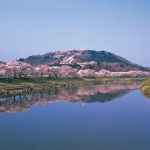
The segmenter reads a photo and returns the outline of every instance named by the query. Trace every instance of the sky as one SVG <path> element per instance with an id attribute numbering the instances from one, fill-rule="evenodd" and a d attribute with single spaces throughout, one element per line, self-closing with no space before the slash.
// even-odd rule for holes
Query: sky
<path id="1" fill-rule="evenodd" d="M 63 50 L 81 49 L 104 50 L 117 54 L 135 63 L 146 66 L 150 66 L 150 1 L 148 0 L 0 0 L 0 60 L 5 61 L 9 61 L 27 57 L 31 55 L 42 54 L 52 51 Z"/>

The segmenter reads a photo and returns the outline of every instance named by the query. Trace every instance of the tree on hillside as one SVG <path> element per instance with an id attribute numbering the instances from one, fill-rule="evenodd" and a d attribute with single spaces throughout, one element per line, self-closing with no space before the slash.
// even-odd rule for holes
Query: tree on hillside
<path id="1" fill-rule="evenodd" d="M 64 77 L 77 77 L 78 75 L 77 76 L 78 69 L 73 68 L 68 66 L 62 66 L 61 69 L 61 76 Z"/>
<path id="2" fill-rule="evenodd" d="M 31 75 L 34 69 L 34 67 L 33 67 L 29 64 L 16 61 L 12 61 L 14 62 L 9 62 L 5 65 L 10 69 L 11 69 L 13 77 L 15 78 L 19 78 L 26 77 Z"/>
<path id="3" fill-rule="evenodd" d="M 12 77 L 12 71 L 8 66 L 4 64 L 0 64 L 0 77 L 3 78 L 7 78 L 7 79 Z"/>
<path id="4" fill-rule="evenodd" d="M 52 77 L 56 78 L 61 77 L 61 67 L 54 66 L 56 67 L 49 67 L 48 72 L 49 77 Z"/>

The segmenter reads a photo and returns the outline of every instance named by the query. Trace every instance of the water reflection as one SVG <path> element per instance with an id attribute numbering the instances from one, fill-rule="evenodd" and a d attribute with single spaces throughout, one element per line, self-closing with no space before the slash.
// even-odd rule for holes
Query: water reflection
<path id="1" fill-rule="evenodd" d="M 144 93 L 141 91 L 141 92 L 146 98 L 150 99 L 150 94 Z"/>
<path id="2" fill-rule="evenodd" d="M 103 103 L 104 102 L 108 102 L 127 93 L 132 90 L 139 88 L 139 83 L 131 83 L 130 85 L 128 84 L 114 84 L 96 85 L 92 85 L 77 87 L 72 87 L 60 89 L 57 88 L 49 90 L 50 91 L 44 91 L 36 93 L 32 93 L 24 95 L 17 95 L 6 97 L 1 97 L 0 100 L 0 112 L 21 112 L 31 108 L 32 105 L 37 104 L 44 104 L 51 103 L 59 101 L 67 102 L 71 102 L 76 103 L 74 102 L 82 103 L 99 102 Z"/>

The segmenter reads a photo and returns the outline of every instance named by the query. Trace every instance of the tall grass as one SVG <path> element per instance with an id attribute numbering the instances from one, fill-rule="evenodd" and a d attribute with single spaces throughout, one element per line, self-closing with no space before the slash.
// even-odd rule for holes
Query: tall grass
<path id="1" fill-rule="evenodd" d="M 144 81 L 141 86 L 141 90 L 142 92 L 150 94 L 150 79 L 148 79 Z"/>

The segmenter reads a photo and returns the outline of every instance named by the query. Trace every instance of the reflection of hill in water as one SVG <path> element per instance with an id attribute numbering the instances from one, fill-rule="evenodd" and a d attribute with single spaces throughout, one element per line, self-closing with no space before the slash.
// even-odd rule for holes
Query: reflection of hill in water
<path id="1" fill-rule="evenodd" d="M 20 112 L 25 110 L 31 107 L 32 105 L 37 104 L 46 104 L 52 102 L 60 101 L 69 102 L 74 102 L 72 103 L 78 102 L 82 103 L 99 102 L 107 102 L 112 100 L 125 94 L 134 89 L 135 89 L 139 88 L 139 84 L 135 83 L 133 83 L 129 85 L 127 84 L 114 84 L 108 85 L 110 84 L 100 85 L 92 85 L 77 87 L 72 87 L 61 89 L 52 89 L 49 91 L 44 91 L 37 93 L 31 93 L 27 95 L 18 95 L 7 97 L 1 97 L 0 100 L 0 112 Z"/>
<path id="2" fill-rule="evenodd" d="M 126 90 L 122 91 L 119 91 L 111 93 L 104 94 L 100 93 L 93 95 L 87 96 L 83 96 L 83 102 L 88 103 L 97 102 L 101 102 L 102 103 L 112 101 L 112 100 L 124 95 L 128 93 L 130 90 Z"/>

